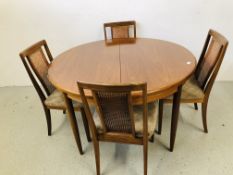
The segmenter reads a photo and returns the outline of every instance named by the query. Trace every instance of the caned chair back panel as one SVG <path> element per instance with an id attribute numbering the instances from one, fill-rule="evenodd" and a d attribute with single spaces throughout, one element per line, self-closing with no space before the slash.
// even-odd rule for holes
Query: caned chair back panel
<path id="1" fill-rule="evenodd" d="M 202 88 L 205 84 L 205 83 L 209 77 L 211 73 L 211 72 L 216 64 L 219 57 L 220 52 L 222 47 L 218 42 L 213 39 L 211 39 L 211 40 L 206 53 L 202 62 L 200 69 L 199 76 L 198 75 L 197 79 Z"/>
<path id="2" fill-rule="evenodd" d="M 129 38 L 129 26 L 114 26 L 116 27 L 112 27 L 112 32 L 111 30 L 112 36 L 113 39 L 118 38 Z"/>
<path id="3" fill-rule="evenodd" d="M 35 44 L 21 53 L 20 52 L 20 56 L 32 81 L 34 86 L 37 86 L 37 88 L 40 88 L 42 85 L 43 91 L 41 88 L 40 93 L 44 91 L 45 91 L 47 96 L 51 94 L 55 89 L 54 87 L 49 81 L 47 77 L 48 69 L 50 64 L 53 59 L 51 54 L 45 41 L 44 40 Z"/>
<path id="4" fill-rule="evenodd" d="M 206 89 L 209 83 L 214 84 L 210 81 L 214 81 L 215 79 L 223 59 L 228 43 L 228 41 L 220 34 L 212 30 L 210 30 L 207 36 L 207 38 L 201 55 L 195 72 L 195 76 L 201 88 L 204 90 Z"/>
<path id="5" fill-rule="evenodd" d="M 40 47 L 38 50 L 31 54 L 27 56 L 29 62 L 33 70 L 37 76 L 43 86 L 46 90 L 47 91 L 51 94 L 54 90 L 55 89 L 54 87 L 49 81 L 47 77 L 49 65 L 50 64 L 47 59 L 42 49 Z"/>
<path id="6" fill-rule="evenodd" d="M 133 124 L 133 119 L 132 106 L 129 102 L 131 97 L 129 92 L 108 92 L 94 91 L 93 89 L 92 93 L 95 98 L 96 107 L 100 116 L 100 120 L 105 132 L 116 132 L 131 133 L 135 133 L 135 128 Z"/>
<path id="7" fill-rule="evenodd" d="M 132 38 L 136 38 L 136 22 L 134 21 L 125 21 L 121 22 L 117 22 L 105 23 L 104 26 L 104 30 L 105 40 L 112 39 L 123 39 Z M 110 28 L 110 35 L 108 38 L 108 30 L 106 29 Z M 131 33 L 131 28 L 132 30 L 132 36 Z"/>
<path id="8" fill-rule="evenodd" d="M 90 109 L 84 90 L 87 89 L 91 91 L 93 95 L 96 106 L 97 112 L 99 113 L 98 117 L 100 117 L 100 121 L 103 129 L 103 134 L 113 133 L 122 134 L 130 134 L 135 138 L 135 123 L 133 113 L 133 109 L 132 98 L 131 94 L 135 91 L 142 94 L 143 106 L 144 106 L 143 111 L 143 125 L 145 133 L 148 133 L 147 124 L 147 119 L 146 90 L 146 85 L 145 83 L 134 85 L 101 85 L 87 84 L 79 82 L 78 81 L 78 85 L 80 93 L 89 121 L 94 129 L 94 133 L 99 134 L 92 115 Z"/>

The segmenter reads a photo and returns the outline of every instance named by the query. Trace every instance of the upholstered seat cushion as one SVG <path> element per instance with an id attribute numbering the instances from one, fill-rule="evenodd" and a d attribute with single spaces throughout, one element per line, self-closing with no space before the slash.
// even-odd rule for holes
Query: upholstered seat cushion
<path id="1" fill-rule="evenodd" d="M 66 109 L 65 101 L 63 93 L 58 90 L 54 90 L 47 98 L 44 102 L 47 107 L 51 109 L 53 108 L 56 109 Z M 75 101 L 75 103 L 73 100 L 73 106 L 75 109 L 79 109 L 79 108 L 82 104 Z"/>
<path id="2" fill-rule="evenodd" d="M 148 132 L 149 138 L 153 135 L 155 130 L 157 117 L 157 109 L 156 111 L 157 106 L 157 102 L 153 102 L 148 104 L 148 115 L 147 113 L 148 121 Z M 135 129 L 137 137 L 142 137 L 143 133 L 143 106 L 139 105 L 133 107 L 134 116 L 135 124 Z M 96 127 L 99 133 L 101 133 L 103 132 L 103 128 L 101 124 L 98 112 L 95 109 L 94 112 L 93 116 Z"/>
<path id="3" fill-rule="evenodd" d="M 185 100 L 202 100 L 204 97 L 204 93 L 200 87 L 199 86 L 197 81 L 194 76 L 191 76 L 185 83 L 182 88 L 181 99 L 181 101 L 185 102 Z M 169 96 L 167 99 L 169 100 L 170 99 L 171 101 L 172 97 L 173 96 Z"/>

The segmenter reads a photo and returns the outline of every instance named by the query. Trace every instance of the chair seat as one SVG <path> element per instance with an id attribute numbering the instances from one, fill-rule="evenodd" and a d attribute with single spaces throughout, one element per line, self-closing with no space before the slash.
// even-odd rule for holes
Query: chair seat
<path id="1" fill-rule="evenodd" d="M 182 88 L 181 98 L 181 102 L 186 102 L 184 101 L 191 102 L 201 102 L 204 98 L 204 94 L 203 90 L 199 87 L 198 83 L 194 76 L 194 75 L 190 77 L 185 83 Z M 173 97 L 174 96 L 170 96 L 164 99 L 168 101 L 171 102 L 171 101 Z"/>
<path id="2" fill-rule="evenodd" d="M 153 102 L 148 104 L 148 110 L 147 114 L 148 118 L 148 132 L 149 138 L 153 135 L 155 130 L 158 113 L 156 109 L 157 107 L 157 102 Z M 139 105 L 133 107 L 134 116 L 135 124 L 135 129 L 137 137 L 142 137 L 143 135 L 143 106 Z M 98 112 L 95 109 L 93 116 L 94 120 L 97 130 L 99 133 L 103 133 L 103 128 L 101 124 Z"/>
<path id="3" fill-rule="evenodd" d="M 66 109 L 65 100 L 63 93 L 58 90 L 54 90 L 54 92 L 50 94 L 44 102 L 44 103 L 48 108 L 53 109 L 64 109 L 64 110 Z M 82 105 L 82 104 L 75 101 L 73 101 L 73 106 L 75 110 L 79 110 Z"/>

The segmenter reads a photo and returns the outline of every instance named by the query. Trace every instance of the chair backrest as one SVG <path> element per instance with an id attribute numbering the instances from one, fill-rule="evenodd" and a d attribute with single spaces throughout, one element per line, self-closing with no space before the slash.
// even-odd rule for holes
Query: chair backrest
<path id="1" fill-rule="evenodd" d="M 30 47 L 20 53 L 20 56 L 23 63 L 28 73 L 30 78 L 40 97 L 44 99 L 45 97 L 49 95 L 53 92 L 55 88 L 54 87 L 49 81 L 47 77 L 48 70 L 49 66 L 53 59 L 46 42 L 47 41 L 43 40 L 36 43 Z"/>
<path id="2" fill-rule="evenodd" d="M 102 139 L 105 140 L 118 141 L 128 143 L 133 141 L 134 137 L 136 140 L 135 125 L 133 110 L 132 97 L 132 93 L 137 93 L 141 96 L 143 104 L 143 137 L 145 133 L 146 138 L 148 132 L 147 119 L 147 83 L 124 85 L 105 85 L 89 84 L 78 82 L 78 86 L 82 101 L 84 105 L 85 111 L 94 137 L 99 138 L 99 135 L 102 135 Z M 97 133 L 97 128 L 91 113 L 90 107 L 88 103 L 88 99 L 86 94 L 87 90 L 92 93 L 93 98 L 94 96 L 94 101 L 98 115 L 102 130 L 101 133 Z"/>
<path id="3" fill-rule="evenodd" d="M 205 92 L 210 92 L 220 67 L 226 51 L 228 44 L 228 42 L 226 38 L 217 32 L 213 30 L 210 29 L 207 36 L 202 52 L 195 71 L 195 76 L 200 86 L 204 91 Z"/>
<path id="4" fill-rule="evenodd" d="M 104 32 L 105 40 L 112 39 L 123 39 L 132 38 L 136 38 L 136 22 L 134 21 L 123 21 L 121 22 L 116 22 L 104 23 Z M 110 39 L 108 36 L 108 27 L 110 30 Z M 133 30 L 132 34 L 134 35 L 132 37 L 131 35 L 130 28 L 131 29 Z"/>

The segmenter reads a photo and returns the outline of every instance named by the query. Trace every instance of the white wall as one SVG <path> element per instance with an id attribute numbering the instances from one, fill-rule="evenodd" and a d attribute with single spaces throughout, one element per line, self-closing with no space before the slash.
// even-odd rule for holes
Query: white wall
<path id="1" fill-rule="evenodd" d="M 198 58 L 207 33 L 209 28 L 215 29 L 223 34 L 229 39 L 230 43 L 227 53 L 218 77 L 219 80 L 233 80 L 233 50 L 231 46 L 231 42 L 233 35 L 233 13 L 232 9 L 233 5 L 233 0 L 178 0 L 174 1 L 170 0 L 119 0 L 115 1 L 111 0 L 0 0 L 0 86 L 23 85 L 30 85 L 31 83 L 21 62 L 18 53 L 35 42 L 42 39 L 46 39 L 54 56 L 69 48 L 86 42 L 103 39 L 103 30 L 102 25 L 104 22 L 135 19 L 137 23 L 137 37 L 144 37 L 157 38 L 175 42 L 187 47 Z"/>

